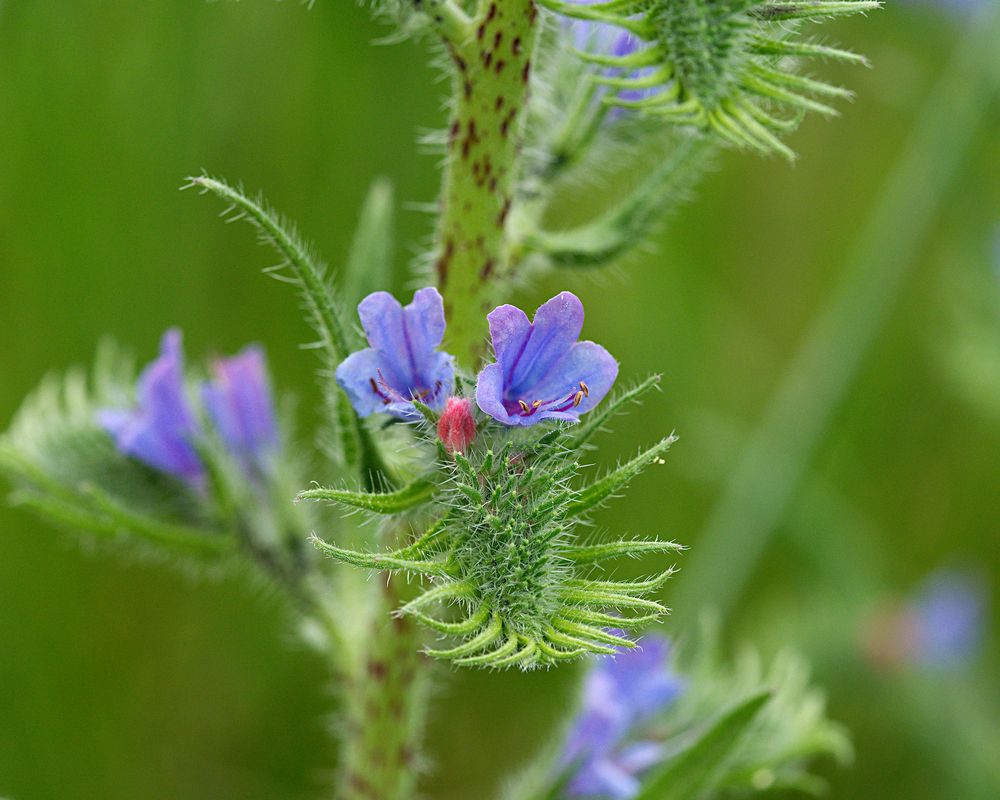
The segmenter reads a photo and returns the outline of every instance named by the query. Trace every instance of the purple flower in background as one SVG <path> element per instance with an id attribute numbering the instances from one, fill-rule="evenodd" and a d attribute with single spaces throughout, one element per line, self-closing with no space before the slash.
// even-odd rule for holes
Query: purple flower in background
<path id="1" fill-rule="evenodd" d="M 176 329 L 170 329 L 163 335 L 159 357 L 143 370 L 137 384 L 137 407 L 131 410 L 104 409 L 98 413 L 98 423 L 113 436 L 118 450 L 154 468 L 178 477 L 195 485 L 203 478 L 204 468 L 192 443 L 198 433 L 197 421 L 185 395 L 181 333 Z"/>
<path id="2" fill-rule="evenodd" d="M 561 759 L 563 766 L 574 771 L 566 788 L 571 797 L 609 797 L 622 800 L 636 796 L 640 785 L 639 775 L 663 759 L 664 754 L 658 742 L 637 738 L 641 724 L 673 703 L 683 690 L 683 683 L 667 664 L 671 644 L 665 637 L 649 636 L 636 650 L 619 650 L 617 657 L 600 659 L 588 675 L 583 688 L 583 705 L 571 728 Z"/>
<path id="3" fill-rule="evenodd" d="M 609 23 L 581 20 L 566 21 L 571 28 L 574 45 L 578 50 L 598 55 L 621 57 L 629 56 L 639 51 L 645 43 L 632 33 Z M 624 101 L 638 101 L 662 91 L 664 86 L 659 85 L 640 89 L 629 89 L 618 92 L 616 96 Z M 630 71 L 613 68 L 606 69 L 605 75 L 633 79 L 651 75 L 657 67 L 643 67 Z M 600 0 L 575 0 L 579 5 L 591 5 Z"/>
<path id="4" fill-rule="evenodd" d="M 262 466 L 266 457 L 278 445 L 278 432 L 271 389 L 263 352 L 259 347 L 249 346 L 233 357 L 217 360 L 213 365 L 213 379 L 202 386 L 202 400 L 208 416 L 229 452 L 241 460 L 247 468 Z"/>
<path id="5" fill-rule="evenodd" d="M 387 292 L 376 292 L 366 297 L 357 307 L 361 323 L 371 347 L 352 354 L 339 365 L 336 371 L 336 380 L 347 395 L 357 413 L 362 417 L 382 411 L 404 419 L 414 419 L 418 416 L 412 401 L 417 400 L 438 410 L 451 392 L 454 379 L 453 357 L 437 350 L 444 337 L 445 320 L 441 295 L 433 288 L 423 288 L 416 292 L 411 303 L 404 307 Z"/>
<path id="6" fill-rule="evenodd" d="M 987 598 L 983 580 L 976 575 L 954 570 L 938 570 L 927 578 L 912 598 L 904 602 L 897 601 L 885 604 L 869 617 L 862 632 L 862 642 L 866 655 L 875 666 L 890 672 L 906 667 L 954 668 L 968 662 L 980 646 L 985 635 Z"/>
<path id="7" fill-rule="evenodd" d="M 912 606 L 915 660 L 929 666 L 950 666 L 965 662 L 976 652 L 983 638 L 985 623 L 985 592 L 983 586 L 973 576 L 956 571 L 939 571 L 929 576 Z"/>
<path id="8" fill-rule="evenodd" d="M 503 424 L 529 426 L 546 419 L 577 421 L 580 415 L 596 406 L 610 389 L 617 375 L 618 364 L 605 348 L 590 341 L 577 341 L 583 325 L 584 313 L 581 301 L 572 293 L 562 292 L 538 308 L 532 322 L 522 310 L 510 305 L 500 306 L 487 315 L 496 362 L 485 367 L 478 376 L 476 399 L 481 410 Z"/>

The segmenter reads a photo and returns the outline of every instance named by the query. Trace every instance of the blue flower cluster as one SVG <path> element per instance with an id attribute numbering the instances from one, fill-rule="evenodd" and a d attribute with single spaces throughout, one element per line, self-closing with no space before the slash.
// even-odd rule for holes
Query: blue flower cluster
<path id="1" fill-rule="evenodd" d="M 142 371 L 137 384 L 137 403 L 132 409 L 104 409 L 98 413 L 98 422 L 114 439 L 118 450 L 160 471 L 177 477 L 194 486 L 201 485 L 205 476 L 205 467 L 197 448 L 205 432 L 187 393 L 185 382 L 181 332 L 171 328 L 163 337 L 159 356 Z M 263 352 L 251 345 L 233 357 L 216 360 L 212 369 L 212 379 L 201 385 L 201 398 L 207 420 L 231 455 L 238 459 L 248 473 L 263 471 L 279 440 L 274 405 Z"/>
<path id="2" fill-rule="evenodd" d="M 541 306 L 531 321 L 522 310 L 507 304 L 494 309 L 487 317 L 496 361 L 484 368 L 478 376 L 476 398 L 480 410 L 507 426 L 529 426 L 548 419 L 574 422 L 603 399 L 617 378 L 618 364 L 605 348 L 590 341 L 578 341 L 585 317 L 581 301 L 574 294 L 564 291 Z M 443 339 L 445 327 L 442 298 L 435 288 L 424 288 L 415 293 L 412 303 L 405 307 L 385 292 L 375 292 L 359 304 L 359 315 L 370 347 L 349 356 L 336 370 L 336 379 L 361 417 L 381 411 L 405 420 L 417 417 L 414 400 L 440 411 L 454 386 L 453 357 L 437 350 Z"/>

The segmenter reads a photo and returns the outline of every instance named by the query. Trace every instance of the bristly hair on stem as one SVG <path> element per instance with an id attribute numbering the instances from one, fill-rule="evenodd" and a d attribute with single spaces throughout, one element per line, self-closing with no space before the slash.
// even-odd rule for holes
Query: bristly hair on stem
<path id="1" fill-rule="evenodd" d="M 359 466 L 369 487 L 377 490 L 390 484 L 390 474 L 376 443 L 362 421 L 355 415 L 332 377 L 336 367 L 354 347 L 355 337 L 354 331 L 343 322 L 343 314 L 335 298 L 325 266 L 314 257 L 311 250 L 287 224 L 261 200 L 252 199 L 241 190 L 218 179 L 203 175 L 190 178 L 185 188 L 194 187 L 218 197 L 229 204 L 222 214 L 230 221 L 245 220 L 257 230 L 261 243 L 273 248 L 282 259 L 279 264 L 266 270 L 272 276 L 299 287 L 309 320 L 319 337 L 318 347 L 324 354 L 324 389 L 332 421 L 339 423 L 344 454 L 352 466 Z"/>

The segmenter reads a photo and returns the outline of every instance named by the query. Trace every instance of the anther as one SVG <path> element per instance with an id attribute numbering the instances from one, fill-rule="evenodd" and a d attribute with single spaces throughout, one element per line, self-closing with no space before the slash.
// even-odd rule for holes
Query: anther
<path id="1" fill-rule="evenodd" d="M 584 396 L 589 397 L 589 387 L 582 379 L 579 383 L 580 388 L 583 392 Z"/>
<path id="2" fill-rule="evenodd" d="M 573 407 L 579 406 L 585 394 L 582 390 L 576 393 L 574 397 L 573 403 Z"/>
<path id="3" fill-rule="evenodd" d="M 524 414 L 528 414 L 531 410 L 528 405 L 524 400 L 517 400 Z"/>

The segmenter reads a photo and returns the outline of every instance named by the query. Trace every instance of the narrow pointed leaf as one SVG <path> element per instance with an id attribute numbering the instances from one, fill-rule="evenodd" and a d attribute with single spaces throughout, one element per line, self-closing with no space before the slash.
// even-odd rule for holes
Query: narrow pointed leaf
<path id="1" fill-rule="evenodd" d="M 761 710 L 772 697 L 768 690 L 753 695 L 724 712 L 672 759 L 666 768 L 655 774 L 645 784 L 635 800 L 696 800 L 714 788 L 713 780 L 729 755 L 741 742 Z"/>
<path id="2" fill-rule="evenodd" d="M 419 479 L 395 491 L 383 493 L 358 492 L 347 490 L 321 487 L 302 491 L 297 495 L 296 500 L 319 500 L 333 503 L 349 508 L 361 509 L 379 514 L 388 515 L 401 513 L 428 502 L 434 497 L 437 491 L 437 485 L 429 480 Z"/>

